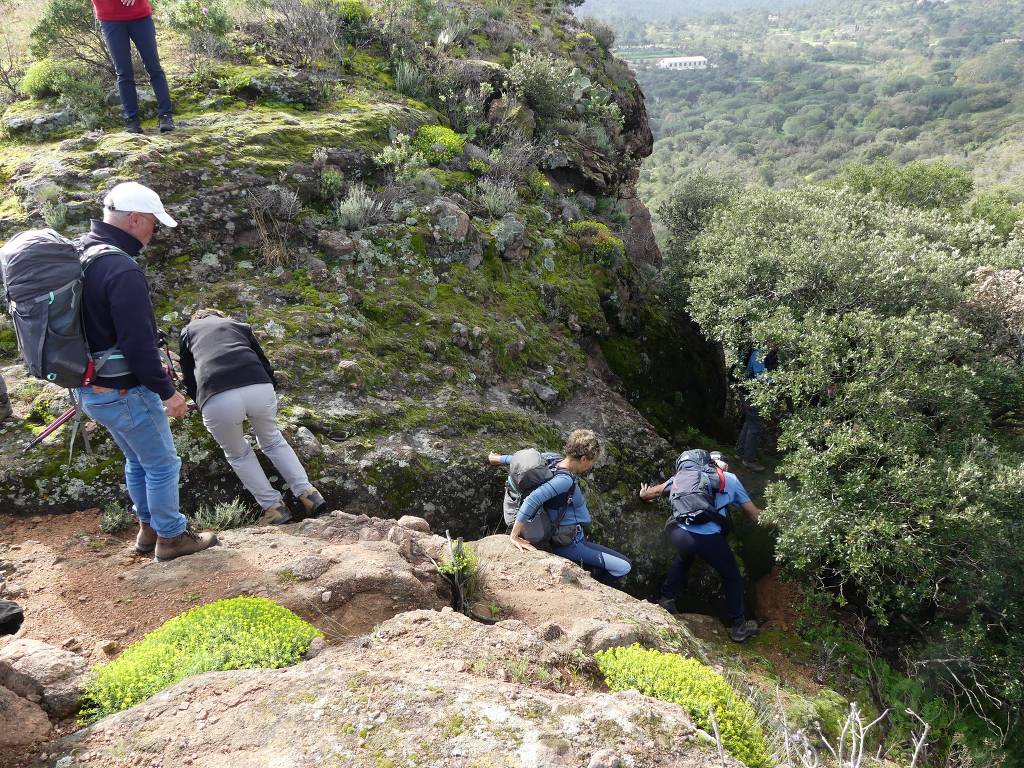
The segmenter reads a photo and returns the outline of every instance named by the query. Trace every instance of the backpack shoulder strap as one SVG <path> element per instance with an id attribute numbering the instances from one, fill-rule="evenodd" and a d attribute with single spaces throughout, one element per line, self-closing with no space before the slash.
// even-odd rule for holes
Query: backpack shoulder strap
<path id="1" fill-rule="evenodd" d="M 135 261 L 133 258 L 122 249 L 112 245 L 104 243 L 99 243 L 81 250 L 80 261 L 84 272 L 93 263 L 103 256 L 115 253 L 121 254 Z"/>

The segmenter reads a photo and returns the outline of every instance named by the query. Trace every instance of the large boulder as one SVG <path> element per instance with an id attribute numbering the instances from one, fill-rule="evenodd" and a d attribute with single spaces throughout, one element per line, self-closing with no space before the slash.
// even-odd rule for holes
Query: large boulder
<path id="1" fill-rule="evenodd" d="M 594 690 L 573 660 L 516 621 L 486 627 L 448 610 L 409 612 L 388 621 L 369 637 L 328 649 L 314 659 L 286 670 L 253 670 L 207 674 L 186 680 L 131 710 L 105 719 L 61 743 L 51 756 L 88 753 L 91 767 L 145 764 L 222 766 L 249 765 L 315 766 L 329 764 L 352 766 L 410 765 L 450 768 L 486 765 L 553 768 L 616 764 L 684 768 L 707 765 L 710 754 L 683 708 L 651 699 L 632 691 L 611 694 Z M 726 757 L 728 768 L 740 764 Z"/>
<path id="2" fill-rule="evenodd" d="M 31 702 L 39 704 L 51 715 L 58 719 L 68 717 L 77 711 L 82 694 L 82 680 L 88 669 L 88 662 L 82 657 L 69 651 L 30 638 L 19 638 L 0 649 L 0 685 Z"/>
<path id="3" fill-rule="evenodd" d="M 26 746 L 43 740 L 49 735 L 51 727 L 49 719 L 40 706 L 16 694 L 7 688 L 0 686 L 0 748 L 0 754 L 11 748 Z"/>

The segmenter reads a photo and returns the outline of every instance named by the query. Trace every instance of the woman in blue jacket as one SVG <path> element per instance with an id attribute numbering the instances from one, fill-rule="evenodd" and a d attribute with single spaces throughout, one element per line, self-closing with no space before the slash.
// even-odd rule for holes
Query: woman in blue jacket
<path id="1" fill-rule="evenodd" d="M 600 441 L 592 430 L 576 430 L 570 434 L 562 454 L 544 453 L 545 458 L 549 459 L 555 476 L 538 487 L 522 500 L 510 535 L 514 545 L 521 550 L 536 549 L 533 543 L 523 537 L 524 528 L 540 514 L 547 514 L 556 528 L 552 544 L 553 553 L 577 563 L 592 573 L 597 580 L 606 584 L 614 584 L 627 575 L 631 569 L 630 561 L 619 552 L 595 543 L 586 538 L 584 527 L 591 523 L 591 517 L 579 484 L 579 476 L 591 470 L 601 453 Z M 488 456 L 489 463 L 497 465 L 509 465 L 512 456 L 493 453 Z"/>

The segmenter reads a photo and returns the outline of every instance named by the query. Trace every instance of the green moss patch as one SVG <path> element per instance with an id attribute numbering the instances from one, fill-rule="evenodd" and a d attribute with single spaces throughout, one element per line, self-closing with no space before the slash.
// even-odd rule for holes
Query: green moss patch
<path id="1" fill-rule="evenodd" d="M 202 672 L 257 668 L 279 668 L 300 662 L 314 638 L 322 636 L 317 629 L 288 610 L 266 598 L 237 597 L 200 606 L 170 620 L 130 647 L 115 661 L 97 668 L 87 686 L 81 718 L 86 723 L 136 705 L 163 689 L 185 678 Z"/>
<path id="2" fill-rule="evenodd" d="M 738 696 L 726 680 L 713 669 L 695 660 L 634 645 L 627 648 L 614 648 L 597 653 L 595 658 L 608 686 L 614 691 L 635 689 L 643 694 L 684 707 L 700 728 L 712 733 L 713 727 L 709 711 L 713 711 L 722 743 L 731 754 L 751 768 L 768 768 L 773 764 L 765 737 L 752 707 Z"/>

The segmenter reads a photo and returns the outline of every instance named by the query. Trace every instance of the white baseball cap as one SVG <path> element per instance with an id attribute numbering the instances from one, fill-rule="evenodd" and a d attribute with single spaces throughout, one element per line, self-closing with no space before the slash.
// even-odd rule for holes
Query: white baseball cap
<path id="1" fill-rule="evenodd" d="M 150 213 L 154 214 L 160 223 L 168 227 L 177 227 L 177 222 L 165 210 L 158 194 L 151 189 L 137 182 L 124 182 L 113 187 L 104 199 L 104 207 L 111 211 Z"/>

